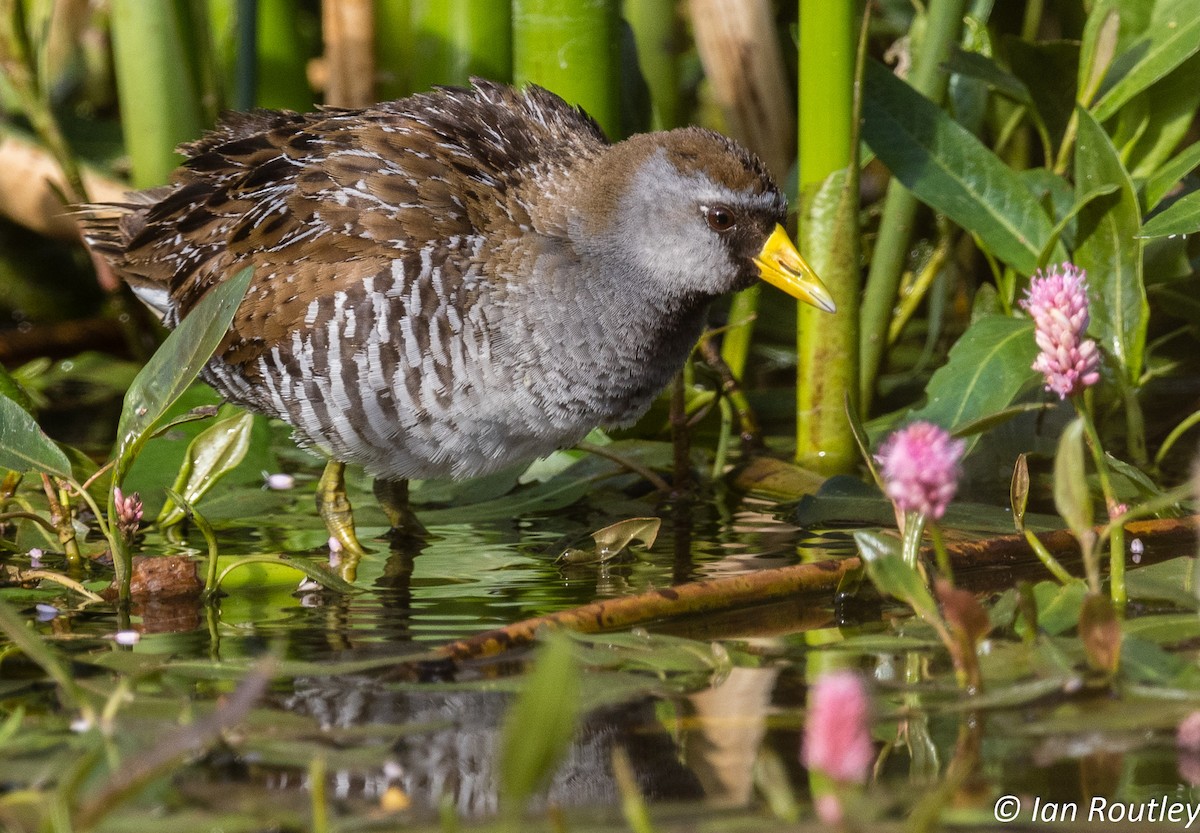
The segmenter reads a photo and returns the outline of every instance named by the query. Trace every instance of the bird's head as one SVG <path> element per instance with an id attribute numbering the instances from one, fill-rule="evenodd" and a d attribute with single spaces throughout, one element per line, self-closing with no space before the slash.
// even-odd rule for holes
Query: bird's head
<path id="1" fill-rule="evenodd" d="M 583 187 L 581 216 L 573 233 L 586 252 L 611 256 L 615 253 L 637 273 L 662 285 L 656 288 L 665 295 L 716 296 L 742 289 L 761 278 L 801 300 L 831 313 L 836 309 L 831 296 L 791 242 L 782 226 L 788 205 L 761 162 L 739 144 L 715 132 L 695 127 L 638 135 L 612 146 L 597 157 Z"/>

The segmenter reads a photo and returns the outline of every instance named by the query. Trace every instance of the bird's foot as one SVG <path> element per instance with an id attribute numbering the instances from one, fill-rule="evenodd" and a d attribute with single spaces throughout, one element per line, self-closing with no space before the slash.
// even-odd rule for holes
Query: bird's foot
<path id="1" fill-rule="evenodd" d="M 354 580 L 359 559 L 367 551 L 357 539 L 351 505 L 346 494 L 344 476 L 345 464 L 331 460 L 326 466 L 319 481 L 316 496 L 316 502 L 318 513 L 324 522 L 334 546 L 339 549 L 340 560 L 338 567 L 341 577 L 348 581 Z"/>
<path id="2" fill-rule="evenodd" d="M 424 540 L 429 534 L 409 505 L 407 480 L 394 480 L 376 479 L 374 483 L 374 493 L 391 526 L 388 538 L 395 543 L 403 543 Z"/>

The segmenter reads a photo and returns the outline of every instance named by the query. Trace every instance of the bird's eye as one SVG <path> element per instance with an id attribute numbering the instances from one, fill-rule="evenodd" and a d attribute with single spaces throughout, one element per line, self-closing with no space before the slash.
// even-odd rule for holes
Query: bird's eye
<path id="1" fill-rule="evenodd" d="M 707 223 L 712 230 L 718 232 L 726 232 L 735 227 L 737 221 L 734 212 L 726 206 L 722 205 L 715 205 L 706 209 L 706 219 Z"/>

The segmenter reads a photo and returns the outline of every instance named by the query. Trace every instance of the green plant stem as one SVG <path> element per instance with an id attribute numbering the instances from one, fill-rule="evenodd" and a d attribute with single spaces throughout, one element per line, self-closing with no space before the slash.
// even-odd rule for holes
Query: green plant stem
<path id="1" fill-rule="evenodd" d="M 412 32 L 411 9 L 409 0 L 386 0 L 374 4 L 375 25 L 374 30 L 374 47 L 377 73 L 376 90 L 381 99 L 392 99 L 404 97 L 415 91 L 412 82 L 411 56 L 412 52 Z"/>
<path id="2" fill-rule="evenodd" d="M 249 110 L 257 104 L 258 72 L 258 45 L 259 39 L 258 0 L 238 0 L 236 19 L 236 59 L 234 77 L 233 107 L 238 110 Z"/>
<path id="3" fill-rule="evenodd" d="M 72 572 L 79 572 L 83 564 L 76 538 L 70 503 L 64 490 L 59 489 L 47 474 L 42 474 L 43 489 L 49 506 L 50 520 L 57 535 L 57 540 L 67 558 L 68 565 Z"/>
<path id="4" fill-rule="evenodd" d="M 886 335 L 908 251 L 917 204 L 916 198 L 894 179 L 889 185 L 882 212 L 879 231 L 868 275 L 861 313 L 860 346 L 861 367 L 859 388 L 863 412 L 868 413 L 886 347 Z M 949 56 L 951 47 L 959 38 L 966 0 L 930 0 L 926 11 L 927 21 L 923 37 L 915 52 L 908 82 L 919 92 L 939 104 L 945 95 L 947 74 L 943 67 Z"/>
<path id="5" fill-rule="evenodd" d="M 915 313 L 933 283 L 949 258 L 952 246 L 952 238 L 948 229 L 942 228 L 936 248 L 912 285 L 911 290 L 904 293 L 899 302 L 888 330 L 887 342 L 889 346 L 897 341 L 905 326 Z"/>
<path id="6" fill-rule="evenodd" d="M 410 0 L 412 45 L 409 60 L 411 80 L 414 90 L 423 91 L 437 84 L 466 85 L 473 75 L 506 82 L 512 77 L 512 12 L 509 0 Z"/>
<path id="7" fill-rule="evenodd" d="M 612 753 L 612 770 L 620 798 L 622 814 L 630 830 L 636 833 L 654 833 L 654 827 L 633 766 L 628 754 L 622 746 L 614 745 Z"/>
<path id="8" fill-rule="evenodd" d="M 20 580 L 30 580 L 49 581 L 67 588 L 81 595 L 89 602 L 104 602 L 104 598 L 89 590 L 80 583 L 59 573 L 49 570 L 24 570 L 20 572 Z"/>
<path id="9" fill-rule="evenodd" d="M 921 545 L 926 524 L 926 517 L 922 514 L 915 512 L 905 513 L 904 522 L 902 552 L 905 563 L 915 570 L 919 570 Z"/>
<path id="10" fill-rule="evenodd" d="M 953 584 L 954 580 L 953 569 L 940 527 L 935 523 L 929 523 L 927 527 L 934 550 L 939 572 L 948 581 Z"/>
<path id="11" fill-rule="evenodd" d="M 1143 466 L 1149 461 L 1145 438 L 1145 424 L 1143 412 L 1137 390 L 1123 382 L 1122 389 L 1124 404 L 1124 413 L 1126 421 L 1126 447 L 1133 463 L 1139 466 Z"/>
<path id="12" fill-rule="evenodd" d="M 727 397 L 721 397 L 718 403 L 721 421 L 717 445 L 713 457 L 710 479 L 716 482 L 723 475 L 727 461 L 729 444 L 733 426 L 733 409 Z"/>
<path id="13" fill-rule="evenodd" d="M 53 534 L 57 532 L 56 528 L 51 522 L 32 511 L 12 511 L 10 512 L 0 513 L 0 522 L 5 522 L 11 520 L 28 520 L 33 522 L 46 531 Z"/>
<path id="14" fill-rule="evenodd" d="M 1171 450 L 1183 434 L 1200 422 L 1200 411 L 1195 411 L 1176 426 L 1163 441 L 1154 459 L 1155 467 L 1161 467 Z"/>
<path id="15" fill-rule="evenodd" d="M 1125 535 L 1123 526 L 1119 524 L 1112 524 L 1109 533 L 1110 563 L 1110 593 L 1113 604 L 1119 616 L 1123 616 L 1128 602 L 1128 597 L 1125 580 L 1126 567 L 1125 560 Z"/>
<path id="16" fill-rule="evenodd" d="M 756 284 L 734 295 L 731 300 L 728 317 L 729 324 L 722 339 L 720 355 L 737 380 L 743 380 L 748 361 L 753 332 L 753 323 L 757 315 L 757 311 L 762 289 L 761 284 Z"/>
<path id="17" fill-rule="evenodd" d="M 833 316 L 802 304 L 797 309 L 797 343 L 796 462 L 825 474 L 848 473 L 856 464 L 858 453 L 854 437 L 840 406 L 848 400 L 857 409 L 859 382 L 858 311 L 860 259 L 857 113 L 861 111 L 861 96 L 854 79 L 860 77 L 865 53 L 865 18 L 855 51 L 856 4 L 801 0 L 799 10 L 798 182 L 801 206 L 798 234 L 800 248 L 833 295 L 839 311 Z"/>
<path id="18" fill-rule="evenodd" d="M 536 83 L 551 90 L 573 104 L 583 107 L 601 126 L 610 138 L 618 138 L 620 123 L 619 91 L 620 87 L 619 49 L 620 39 L 619 7 L 616 0 L 597 0 L 583 4 L 577 0 L 514 0 L 512 10 L 512 33 L 513 79 L 517 84 Z"/>
<path id="19" fill-rule="evenodd" d="M 683 101 L 681 91 L 679 58 L 682 46 L 685 42 L 682 32 L 682 22 L 678 13 L 678 4 L 661 0 L 623 0 L 622 7 L 623 16 L 633 31 L 639 66 L 650 93 L 652 130 L 667 130 L 680 126 L 683 120 Z"/>
<path id="20" fill-rule="evenodd" d="M 1023 533 L 1032 550 L 1043 564 L 1061 584 L 1067 584 L 1076 580 L 1053 556 L 1046 547 L 1030 529 L 1024 529 Z"/>
<path id="21" fill-rule="evenodd" d="M 1072 400 L 1083 422 L 1088 447 L 1091 453 L 1104 498 L 1107 515 L 1110 519 L 1115 515 L 1118 504 L 1111 480 L 1111 476 L 1101 441 L 1091 416 L 1093 405 L 1092 389 L 1087 388 L 1082 397 L 1074 396 Z M 1123 612 L 1127 593 L 1125 585 L 1125 554 L 1123 530 L 1114 525 L 1109 528 L 1110 589 L 1111 597 L 1119 613 Z"/>
<path id="22" fill-rule="evenodd" d="M 140 188 L 163 184 L 181 160 L 174 150 L 179 143 L 196 138 L 204 126 L 203 111 L 188 58 L 193 53 L 185 40 L 184 25 L 191 17 L 182 0 L 158 0 L 154 2 L 139 0 L 112 0 L 112 30 L 117 81 L 122 103 L 121 116 L 127 151 L 130 156 L 133 184 Z"/>
<path id="23" fill-rule="evenodd" d="M 311 830 L 315 833 L 329 833 L 329 812 L 326 785 L 326 761 L 324 755 L 317 755 L 311 760 L 308 771 L 311 813 Z"/>

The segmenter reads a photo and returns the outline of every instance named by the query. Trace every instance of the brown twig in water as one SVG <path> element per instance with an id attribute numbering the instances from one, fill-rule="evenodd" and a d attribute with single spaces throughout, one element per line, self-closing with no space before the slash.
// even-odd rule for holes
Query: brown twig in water
<path id="1" fill-rule="evenodd" d="M 740 385 L 729 366 L 720 353 L 711 337 L 707 337 L 701 340 L 699 348 L 702 358 L 717 374 L 721 382 L 721 394 L 727 397 L 734 410 L 738 423 L 740 436 L 744 446 L 752 450 L 761 449 L 763 445 L 761 431 L 756 418 Z"/>
<path id="2" fill-rule="evenodd" d="M 541 628 L 566 628 L 587 633 L 626 628 L 684 614 L 709 613 L 793 596 L 831 594 L 844 576 L 862 568 L 861 558 L 853 556 L 706 580 L 593 603 L 552 614 L 531 618 L 444 645 L 436 652 L 440 657 L 457 660 L 494 655 L 530 643 Z M 1006 535 L 978 541 L 963 541 L 948 545 L 949 555 L 960 584 L 968 587 L 996 568 L 1027 568 L 1045 572 L 1022 535 Z M 1170 550 L 1194 546 L 1199 516 L 1132 522 L 1125 527 L 1128 538 L 1141 538 L 1146 545 Z M 1066 557 L 1078 553 L 1078 543 L 1070 530 L 1057 530 L 1036 536 L 1052 553 Z"/>
<path id="3" fill-rule="evenodd" d="M 655 489 L 666 494 L 671 492 L 671 486 L 665 480 L 652 470 L 636 461 L 599 446 L 590 443 L 580 442 L 575 447 L 580 450 L 609 460 L 641 476 L 653 485 Z"/>

